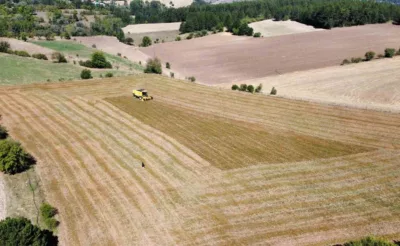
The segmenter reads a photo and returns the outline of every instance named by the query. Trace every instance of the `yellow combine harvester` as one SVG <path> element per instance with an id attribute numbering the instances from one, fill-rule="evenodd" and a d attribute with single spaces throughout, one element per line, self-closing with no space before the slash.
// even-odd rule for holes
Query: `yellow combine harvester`
<path id="1" fill-rule="evenodd" d="M 139 90 L 134 90 L 132 91 L 133 95 L 133 97 L 137 98 L 142 101 L 152 100 L 153 98 L 152 96 L 148 96 L 147 91 L 144 89 L 137 89 Z"/>

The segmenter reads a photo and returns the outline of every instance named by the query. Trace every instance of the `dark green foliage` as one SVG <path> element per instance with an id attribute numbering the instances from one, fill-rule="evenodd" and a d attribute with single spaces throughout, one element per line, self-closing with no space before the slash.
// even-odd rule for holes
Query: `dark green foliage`
<path id="1" fill-rule="evenodd" d="M 179 36 L 178 35 L 175 39 L 175 41 L 181 41 L 181 37 Z"/>
<path id="2" fill-rule="evenodd" d="M 256 93 L 260 93 L 262 90 L 262 84 L 261 83 L 256 87 L 255 91 Z"/>
<path id="3" fill-rule="evenodd" d="M 235 84 L 233 85 L 232 85 L 231 89 L 234 90 L 238 90 L 239 88 L 239 86 Z"/>
<path id="4" fill-rule="evenodd" d="M 89 60 L 85 60 L 87 61 L 79 61 L 79 65 L 90 68 L 93 68 L 92 62 Z"/>
<path id="5" fill-rule="evenodd" d="M 0 245 L 8 246 L 12 246 L 16 245 L 25 246 L 31 245 L 36 246 L 53 246 L 58 245 L 58 238 L 51 232 L 47 230 L 42 230 L 38 227 L 32 224 L 28 219 L 20 217 L 21 218 L 7 218 L 0 222 Z"/>
<path id="6" fill-rule="evenodd" d="M 10 46 L 9 42 L 5 41 L 1 41 L 0 44 L 0 52 L 5 53 L 7 53 L 10 48 Z"/>
<path id="7" fill-rule="evenodd" d="M 84 79 L 89 79 L 93 78 L 91 74 L 91 71 L 88 69 L 83 69 L 81 72 L 81 78 Z"/>
<path id="8" fill-rule="evenodd" d="M 98 52 L 94 52 L 91 57 L 91 64 L 93 68 L 112 68 L 112 67 L 111 63 L 107 61 L 103 53 L 99 51 Z"/>
<path id="9" fill-rule="evenodd" d="M 0 140 L 5 139 L 8 137 L 8 132 L 6 128 L 4 126 L 0 125 Z"/>
<path id="10" fill-rule="evenodd" d="M 346 65 L 351 63 L 348 59 L 344 59 L 341 64 L 342 65 Z"/>
<path id="11" fill-rule="evenodd" d="M 166 64 L 166 68 L 169 69 L 171 68 L 170 63 L 168 61 Z"/>
<path id="12" fill-rule="evenodd" d="M 111 72 L 109 72 L 105 74 L 106 79 L 107 78 L 109 78 L 113 77 L 113 73 Z"/>
<path id="13" fill-rule="evenodd" d="M 344 244 L 344 246 L 396 246 L 396 244 L 388 241 L 384 239 L 377 238 L 370 236 L 356 241 L 351 241 Z"/>
<path id="14" fill-rule="evenodd" d="M 62 36 L 66 39 L 69 40 L 71 39 L 71 37 L 69 33 L 68 32 L 64 32 Z"/>
<path id="15" fill-rule="evenodd" d="M 255 32 L 257 33 L 254 33 L 253 37 L 257 38 L 261 37 L 261 33 L 259 32 Z"/>
<path id="16" fill-rule="evenodd" d="M 26 33 L 21 33 L 21 39 L 26 42 L 27 41 L 27 37 Z"/>
<path id="17" fill-rule="evenodd" d="M 270 95 L 276 95 L 277 93 L 277 91 L 274 86 L 271 90 Z"/>
<path id="18" fill-rule="evenodd" d="M 247 85 L 245 84 L 241 84 L 239 88 L 239 91 L 246 91 L 247 89 Z"/>
<path id="19" fill-rule="evenodd" d="M 247 87 L 247 91 L 251 93 L 254 93 L 255 89 L 253 85 L 248 85 Z"/>
<path id="20" fill-rule="evenodd" d="M 185 38 L 188 40 L 192 39 L 194 36 L 194 35 L 195 34 L 191 33 Z"/>
<path id="21" fill-rule="evenodd" d="M 162 73 L 162 69 L 161 62 L 158 58 L 154 58 L 154 59 L 151 58 L 147 60 L 147 62 L 146 67 L 144 71 L 146 73 L 151 73 L 160 74 Z"/>
<path id="22" fill-rule="evenodd" d="M 54 52 L 52 55 L 52 60 L 53 58 L 54 62 L 59 63 L 67 63 L 67 61 L 64 55 L 65 54 L 63 54 L 59 52 Z"/>
<path id="23" fill-rule="evenodd" d="M 48 60 L 47 56 L 44 54 L 40 53 L 36 53 L 31 56 L 34 58 L 44 60 Z"/>
<path id="24" fill-rule="evenodd" d="M 9 174 L 14 174 L 22 172 L 26 170 L 35 163 L 35 159 L 29 154 L 25 152 L 20 143 L 7 139 L 3 140 L 0 140 L 0 171 Z"/>
<path id="25" fill-rule="evenodd" d="M 147 47 L 151 45 L 152 43 L 152 41 L 150 37 L 146 36 L 144 36 L 142 40 L 141 46 L 143 47 Z"/>
<path id="26" fill-rule="evenodd" d="M 351 57 L 351 62 L 354 63 L 359 63 L 363 61 L 363 59 L 358 57 L 357 59 L 357 57 L 353 57 L 352 59 Z"/>
<path id="27" fill-rule="evenodd" d="M 375 52 L 371 51 L 367 51 L 369 52 L 366 52 L 365 56 L 365 60 L 368 61 L 372 60 L 375 56 Z"/>
<path id="28" fill-rule="evenodd" d="M 395 49 L 391 48 L 386 48 L 384 52 L 385 56 L 385 57 L 390 58 L 391 58 L 395 55 L 396 51 Z"/>
<path id="29" fill-rule="evenodd" d="M 42 218 L 48 229 L 53 230 L 59 225 L 59 222 L 54 218 L 53 218 L 58 212 L 58 210 L 47 203 L 43 203 L 40 208 L 40 213 Z"/>
<path id="30" fill-rule="evenodd" d="M 131 45 L 133 45 L 134 41 L 131 37 L 129 37 L 125 39 L 126 44 Z"/>
<path id="31" fill-rule="evenodd" d="M 193 76 L 189 77 L 187 79 L 192 82 L 195 82 L 196 80 L 197 79 Z"/>
<path id="32" fill-rule="evenodd" d="M 22 51 L 16 50 L 15 49 L 14 54 L 22 57 L 30 57 L 30 54 L 28 52 L 24 51 L 20 50 Z"/>

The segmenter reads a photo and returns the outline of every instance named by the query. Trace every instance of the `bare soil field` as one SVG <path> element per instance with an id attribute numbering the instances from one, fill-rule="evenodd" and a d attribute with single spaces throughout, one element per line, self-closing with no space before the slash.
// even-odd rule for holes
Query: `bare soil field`
<path id="1" fill-rule="evenodd" d="M 0 220 L 3 220 L 6 216 L 6 195 L 4 182 L 3 178 L 3 174 L 0 174 Z"/>
<path id="2" fill-rule="evenodd" d="M 165 23 L 145 24 L 129 25 L 123 28 L 124 34 L 125 32 L 125 37 L 129 37 L 133 38 L 135 46 L 139 46 L 144 36 L 148 36 L 154 41 L 159 40 L 159 42 L 169 42 L 174 41 L 179 34 L 179 29 L 181 22 L 177 22 L 173 23 Z"/>
<path id="3" fill-rule="evenodd" d="M 372 234 L 394 239 L 400 238 L 400 114 L 389 113 L 341 107 L 231 91 L 152 75 L 138 75 L 132 77 L 62 83 L 0 87 L 0 112 L 3 116 L 3 123 L 14 138 L 22 142 L 23 146 L 38 159 L 37 168 L 47 201 L 59 209 L 60 225 L 58 229 L 61 245 L 285 245 L 328 245 Z M 139 102 L 130 97 L 132 88 L 145 87 L 156 100 L 148 102 Z"/>
<path id="4" fill-rule="evenodd" d="M 353 27 L 339 28 L 327 31 L 303 33 L 265 38 L 242 37 L 220 34 L 189 40 L 154 45 L 140 50 L 150 56 L 158 56 L 163 61 L 169 61 L 174 69 L 187 76 L 195 76 L 198 81 L 207 84 L 214 84 L 240 81 L 291 72 L 338 65 L 346 58 L 364 56 L 365 52 L 371 50 L 379 54 L 387 47 L 400 48 L 400 26 L 388 24 L 378 24 Z"/>
<path id="5" fill-rule="evenodd" d="M 265 20 L 257 22 L 250 23 L 249 26 L 254 29 L 254 32 L 260 32 L 262 36 L 266 37 L 277 36 L 292 34 L 309 32 L 320 31 L 325 30 L 323 29 L 317 29 L 312 26 L 310 26 L 294 21 L 289 20 L 285 21 L 275 21 L 271 19 L 267 20 Z"/>
<path id="6" fill-rule="evenodd" d="M 48 56 L 52 56 L 51 55 L 54 51 L 50 49 L 42 47 L 38 45 L 28 42 L 24 42 L 24 41 L 11 38 L 5 38 L 1 37 L 0 40 L 1 41 L 6 41 L 10 43 L 11 49 L 16 50 L 22 50 L 27 52 L 30 54 L 38 53 L 42 53 Z"/>
<path id="7" fill-rule="evenodd" d="M 347 106 L 389 111 L 400 112 L 400 74 L 399 70 L 400 64 L 400 58 L 396 57 L 392 59 L 386 59 L 376 60 L 359 64 L 355 64 L 343 66 L 338 66 L 291 73 L 240 82 L 241 83 L 257 85 L 262 84 L 264 89 L 264 93 L 269 94 L 272 87 L 276 87 L 279 96 L 304 100 L 310 100 L 314 101 Z M 230 82 L 222 87 L 230 88 L 232 84 Z"/>

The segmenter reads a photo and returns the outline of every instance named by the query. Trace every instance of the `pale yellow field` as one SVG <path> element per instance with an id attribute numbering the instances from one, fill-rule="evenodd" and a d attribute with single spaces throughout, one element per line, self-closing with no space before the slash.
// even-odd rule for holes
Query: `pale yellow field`
<path id="1" fill-rule="evenodd" d="M 393 240 L 400 237 L 400 115 L 396 114 L 322 105 L 314 103 L 229 91 L 171 79 L 160 76 L 139 75 L 131 77 L 58 84 L 47 84 L 0 88 L 0 112 L 11 136 L 22 142 L 23 146 L 38 159 L 37 169 L 48 201 L 59 209 L 59 233 L 61 245 L 320 245 L 337 243 L 371 234 L 381 235 Z M 142 103 L 131 98 L 131 89 L 145 87 L 156 100 Z M 143 161 L 147 167 L 140 167 Z"/>

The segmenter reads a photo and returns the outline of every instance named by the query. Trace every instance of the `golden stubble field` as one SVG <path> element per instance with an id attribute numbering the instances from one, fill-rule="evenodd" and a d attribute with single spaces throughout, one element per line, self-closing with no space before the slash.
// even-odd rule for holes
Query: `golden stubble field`
<path id="1" fill-rule="evenodd" d="M 38 159 L 37 170 L 42 181 L 47 200 L 58 208 L 61 224 L 58 230 L 61 245 L 252 245 L 259 244 L 306 245 L 335 243 L 372 234 L 382 235 L 392 239 L 400 238 L 400 115 L 395 114 L 331 106 L 219 89 L 157 76 L 139 75 L 133 77 L 117 78 L 58 84 L 47 84 L 0 88 L 0 113 L 12 136 L 18 140 Z M 133 101 L 130 95 L 132 88 L 145 87 L 156 100 L 148 102 Z"/>

